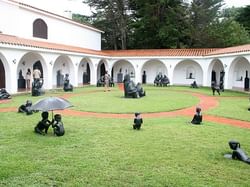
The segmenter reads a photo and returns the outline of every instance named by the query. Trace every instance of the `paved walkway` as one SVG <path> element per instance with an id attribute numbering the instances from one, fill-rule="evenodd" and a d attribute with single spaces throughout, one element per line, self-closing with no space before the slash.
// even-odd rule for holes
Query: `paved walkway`
<path id="1" fill-rule="evenodd" d="M 193 95 L 193 96 L 198 97 L 200 101 L 198 105 L 202 108 L 203 116 L 203 121 L 207 121 L 214 122 L 221 124 L 234 126 L 244 128 L 250 129 L 250 122 L 221 117 L 209 115 L 204 114 L 204 112 L 208 110 L 216 107 L 219 105 L 218 98 L 215 96 L 209 96 L 198 93 L 189 92 Z M 125 119 L 132 118 L 135 116 L 132 114 L 124 114 L 104 113 L 86 112 L 82 111 L 78 111 L 70 109 L 69 109 L 61 111 L 56 111 L 59 113 L 64 115 L 80 117 L 85 117 L 106 118 L 120 118 Z M 190 117 L 190 122 L 194 114 L 196 106 L 191 107 L 179 110 L 167 112 L 151 113 L 143 113 L 143 118 L 176 117 L 181 116 L 185 116 Z M 17 108 L 13 107 L 7 107 L 5 108 L 0 108 L 0 112 L 10 112 L 17 111 Z M 66 98 L 78 95 L 82 95 L 80 93 L 78 94 L 66 94 L 62 96 L 62 97 Z M 119 88 L 123 91 L 123 87 L 120 84 Z M 0 105 L 3 102 L 7 102 L 5 101 L 0 101 Z M 90 93 L 93 92 L 92 90 Z"/>

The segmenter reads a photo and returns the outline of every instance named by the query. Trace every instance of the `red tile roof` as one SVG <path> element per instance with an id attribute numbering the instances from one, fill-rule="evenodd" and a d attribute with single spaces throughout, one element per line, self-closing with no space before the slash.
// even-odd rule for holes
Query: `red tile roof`
<path id="1" fill-rule="evenodd" d="M 245 44 L 247 45 L 243 45 L 231 47 L 219 49 L 208 54 L 207 56 L 217 55 L 226 54 L 232 54 L 237 53 L 250 52 L 250 44 Z"/>
<path id="2" fill-rule="evenodd" d="M 116 50 L 118 51 L 112 50 L 103 50 L 103 52 L 104 52 L 110 56 L 114 56 L 116 57 L 123 56 L 127 57 L 128 56 L 172 56 L 170 57 L 177 56 L 203 56 L 208 54 L 212 52 L 218 50 L 214 48 L 207 48 L 205 49 L 147 49 L 129 50 Z"/>
<path id="3" fill-rule="evenodd" d="M 15 36 L 0 34 L 0 44 L 14 45 L 19 46 L 37 48 L 52 50 L 55 50 L 71 52 L 82 53 L 94 55 L 106 55 L 101 51 L 93 50 L 84 48 L 66 45 L 61 44 L 51 43 L 43 41 L 39 41 L 35 40 L 20 38 Z"/>
<path id="4" fill-rule="evenodd" d="M 220 49 L 218 48 L 193 49 L 150 49 L 128 50 L 101 50 L 103 51 L 94 50 L 73 46 L 48 42 L 44 41 L 30 39 L 26 39 L 10 35 L 0 34 L 0 44 L 4 44 L 8 45 L 28 47 L 45 49 L 52 50 L 56 50 L 68 52 L 73 52 L 86 54 L 93 55 L 103 56 L 118 57 L 133 57 L 156 56 L 167 56 L 171 57 L 186 56 L 208 56 L 224 54 L 231 54 L 245 52 L 250 52 L 250 44 Z"/>

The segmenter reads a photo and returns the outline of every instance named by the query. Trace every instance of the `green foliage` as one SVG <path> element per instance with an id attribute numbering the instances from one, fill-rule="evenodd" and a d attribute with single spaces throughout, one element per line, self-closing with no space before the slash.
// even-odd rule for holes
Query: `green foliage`
<path id="1" fill-rule="evenodd" d="M 237 45 L 246 44 L 250 42 L 250 38 L 248 33 L 242 25 L 241 25 L 237 22 L 231 19 L 223 19 L 222 21 L 218 21 L 218 20 L 211 25 L 207 30 L 208 36 L 209 36 L 209 40 L 207 43 L 207 47 L 228 47 Z"/>
<path id="2" fill-rule="evenodd" d="M 249 5 L 245 7 L 240 9 L 239 12 L 239 13 L 236 18 L 237 21 L 244 26 L 249 33 L 250 35 L 250 22 L 249 24 L 250 16 L 250 5 Z"/>
<path id="3" fill-rule="evenodd" d="M 135 11 L 135 21 L 133 25 L 134 33 L 132 37 L 133 39 L 133 44 L 132 44 L 134 48 L 180 48 L 186 28 L 185 10 L 187 5 L 182 0 L 178 0 L 168 1 L 169 0 L 153 1 L 148 0 L 146 1 L 138 0 L 134 0 L 134 3 L 137 5 Z"/>

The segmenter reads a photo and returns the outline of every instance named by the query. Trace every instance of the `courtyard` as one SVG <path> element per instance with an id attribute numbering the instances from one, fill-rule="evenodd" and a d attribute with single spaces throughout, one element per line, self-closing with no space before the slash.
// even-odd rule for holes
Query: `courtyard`
<path id="1" fill-rule="evenodd" d="M 224 154 L 231 153 L 228 142 L 233 139 L 238 140 L 241 144 L 241 148 L 250 155 L 250 121 L 248 108 L 249 104 L 249 93 L 226 90 L 219 95 L 213 96 L 211 89 L 206 87 L 195 89 L 183 86 L 157 87 L 150 85 L 144 85 L 147 95 L 139 99 L 125 99 L 123 91 L 116 86 L 112 88 L 110 92 L 104 92 L 104 87 L 85 86 L 81 88 L 77 88 L 72 92 L 66 93 L 59 89 L 47 91 L 45 95 L 33 98 L 30 93 L 13 95 L 11 100 L 1 101 L 0 108 L 1 125 L 0 140 L 0 163 L 1 167 L 0 176 L 0 185 L 5 186 L 248 186 L 250 182 L 248 175 L 249 165 L 239 161 L 224 158 Z M 34 127 L 41 117 L 40 111 L 29 116 L 17 112 L 18 107 L 29 99 L 34 103 L 41 98 L 50 96 L 63 97 L 70 101 L 74 107 L 54 112 L 62 114 L 62 120 L 64 124 L 66 133 L 63 137 L 55 137 L 50 128 L 47 135 L 43 136 L 38 135 L 33 132 Z M 197 106 L 202 107 L 203 120 L 202 125 L 191 125 L 190 122 Z M 133 130 L 132 125 L 135 112 L 141 112 L 144 122 L 140 131 Z"/>

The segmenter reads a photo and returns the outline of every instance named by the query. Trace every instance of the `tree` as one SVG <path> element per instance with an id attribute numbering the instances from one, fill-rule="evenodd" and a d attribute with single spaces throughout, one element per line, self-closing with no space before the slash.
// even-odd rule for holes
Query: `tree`
<path id="1" fill-rule="evenodd" d="M 223 4 L 223 0 L 193 0 L 191 4 L 190 10 L 189 13 L 189 36 L 190 40 L 189 43 L 189 47 L 206 47 L 208 46 L 208 42 L 211 40 L 208 31 L 211 29 L 209 29 L 220 16 L 219 11 L 221 8 Z"/>
<path id="2" fill-rule="evenodd" d="M 127 38 L 128 24 L 128 20 L 129 4 L 128 0 L 86 0 L 83 2 L 88 3 L 89 6 L 94 8 L 97 11 L 91 16 L 93 20 L 93 25 L 97 27 L 105 32 L 103 36 L 102 44 L 104 49 L 126 49 L 127 47 Z"/>
<path id="3" fill-rule="evenodd" d="M 131 45 L 135 48 L 180 48 L 182 44 L 183 37 L 186 29 L 186 5 L 183 0 L 171 0 L 173 1 L 165 0 L 134 0 L 129 2 L 133 13 L 134 22 L 133 20 L 132 27 L 133 30 L 132 35 L 133 40 Z"/>
<path id="4" fill-rule="evenodd" d="M 250 20 L 249 22 L 250 18 L 250 5 L 246 6 L 245 8 L 241 8 L 239 11 L 239 13 L 236 17 L 236 21 L 237 21 L 244 26 L 249 33 L 250 35 Z"/>

